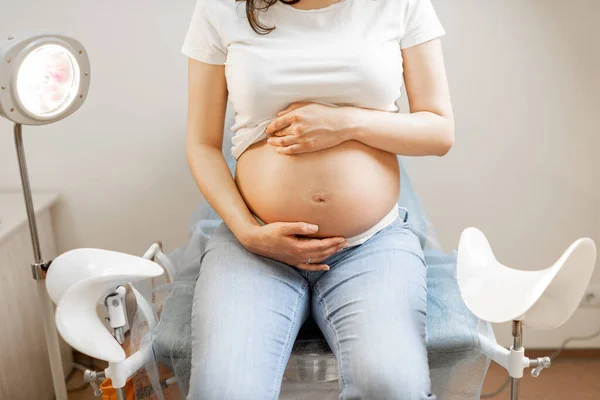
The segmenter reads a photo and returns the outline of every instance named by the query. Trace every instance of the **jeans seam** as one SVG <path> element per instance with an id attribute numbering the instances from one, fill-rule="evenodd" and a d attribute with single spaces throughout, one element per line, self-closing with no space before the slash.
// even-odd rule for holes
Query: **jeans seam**
<path id="1" fill-rule="evenodd" d="M 334 338 L 335 346 L 337 350 L 338 357 L 342 358 L 340 344 L 337 333 L 328 315 L 327 308 L 328 308 L 324 300 L 320 295 L 319 287 L 315 285 L 314 289 L 317 296 L 317 301 L 321 306 L 324 314 L 324 318 L 327 323 L 329 330 Z M 339 358 L 338 361 L 338 369 L 341 383 L 343 389 L 346 385 L 346 382 L 344 378 L 344 375 L 342 366 L 343 364 Z"/>
<path id="2" fill-rule="evenodd" d="M 300 302 L 304 295 L 302 292 L 297 298 L 295 308 L 292 317 L 292 322 L 289 328 L 285 344 L 279 364 L 279 368 L 278 372 L 277 377 L 282 376 L 284 372 L 284 361 L 288 353 L 288 349 L 290 345 L 292 333 L 293 330 L 296 325 L 296 319 L 300 306 Z M 279 386 L 275 385 L 275 388 L 272 399 L 277 400 L 278 396 L 278 387 L 280 390 L 281 382 Z M 308 284 L 305 280 L 301 287 L 302 290 L 306 288 Z"/>

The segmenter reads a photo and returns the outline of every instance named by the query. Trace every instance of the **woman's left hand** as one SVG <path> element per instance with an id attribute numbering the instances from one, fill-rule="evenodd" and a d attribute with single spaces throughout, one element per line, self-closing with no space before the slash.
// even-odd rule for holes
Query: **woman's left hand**
<path id="1" fill-rule="evenodd" d="M 267 126 L 265 132 L 269 137 L 266 141 L 271 145 L 276 146 L 279 153 L 290 155 L 317 151 L 336 146 L 348 139 L 344 133 L 348 116 L 348 108 L 329 106 L 317 103 L 292 103 L 284 110 L 278 113 L 278 117 Z"/>

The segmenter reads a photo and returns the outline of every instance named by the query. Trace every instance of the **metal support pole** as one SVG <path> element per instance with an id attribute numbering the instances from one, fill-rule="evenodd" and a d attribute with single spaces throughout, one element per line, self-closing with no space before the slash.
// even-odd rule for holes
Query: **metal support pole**
<path id="1" fill-rule="evenodd" d="M 126 393 L 125 388 L 117 388 L 116 391 L 118 400 L 126 400 Z"/>
<path id="2" fill-rule="evenodd" d="M 28 173 L 25 156 L 22 135 L 22 125 L 15 123 L 14 128 L 14 135 L 19 167 L 22 186 L 26 209 L 29 225 L 30 235 L 32 243 L 34 258 L 35 263 L 42 264 L 42 258 L 37 227 L 36 219 L 30 186 Z"/>
<path id="3" fill-rule="evenodd" d="M 27 214 L 34 258 L 34 262 L 32 265 L 33 276 L 37 281 L 39 299 L 41 306 L 40 308 L 46 340 L 54 388 L 55 394 L 57 400 L 67 400 L 67 393 L 60 351 L 58 336 L 54 320 L 54 312 L 52 303 L 47 293 L 45 286 L 45 268 L 48 266 L 43 262 L 39 240 L 34 208 L 24 150 L 22 135 L 22 125 L 15 123 L 14 128 L 14 136 L 24 198 Z"/>
<path id="4" fill-rule="evenodd" d="M 518 350 L 522 348 L 522 321 L 512 321 L 513 349 Z M 510 400 L 519 400 L 520 396 L 520 378 L 515 378 L 511 377 Z"/>

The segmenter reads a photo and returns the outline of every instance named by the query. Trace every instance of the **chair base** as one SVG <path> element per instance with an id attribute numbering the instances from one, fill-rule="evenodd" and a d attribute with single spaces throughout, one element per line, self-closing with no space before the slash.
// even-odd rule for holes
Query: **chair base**
<path id="1" fill-rule="evenodd" d="M 296 382 L 328 382 L 337 381 L 339 375 L 337 363 L 335 356 L 331 353 L 327 354 L 304 354 L 302 355 L 292 354 L 284 372 L 284 378 Z"/>
<path id="2" fill-rule="evenodd" d="M 518 400 L 520 397 L 520 379 L 522 378 L 524 369 L 534 367 L 530 374 L 536 378 L 544 368 L 550 367 L 551 361 L 550 357 L 545 357 L 532 360 L 525 356 L 525 350 L 522 345 L 522 321 L 513 321 L 512 333 L 513 335 L 513 344 L 509 350 L 486 338 L 480 336 L 480 340 L 482 347 L 482 352 L 506 369 L 511 379 L 510 400 Z"/>

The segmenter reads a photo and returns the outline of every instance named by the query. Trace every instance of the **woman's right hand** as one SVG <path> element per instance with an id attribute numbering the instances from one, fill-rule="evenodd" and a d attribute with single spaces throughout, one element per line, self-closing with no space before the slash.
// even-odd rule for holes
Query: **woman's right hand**
<path id="1" fill-rule="evenodd" d="M 264 225 L 254 226 L 239 240 L 250 252 L 277 260 L 304 270 L 313 271 L 324 271 L 329 270 L 329 266 L 320 262 L 345 247 L 347 243 L 344 237 L 335 237 L 319 239 L 298 237 L 295 235 L 305 235 L 317 233 L 318 229 L 316 225 L 300 222 L 293 223 L 281 222 L 277 222 Z M 310 257 L 311 263 L 305 264 Z"/>

